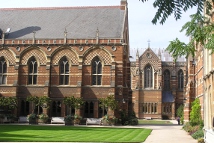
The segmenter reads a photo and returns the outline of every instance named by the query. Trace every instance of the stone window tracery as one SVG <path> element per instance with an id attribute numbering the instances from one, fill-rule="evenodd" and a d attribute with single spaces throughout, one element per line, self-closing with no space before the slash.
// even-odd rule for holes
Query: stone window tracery
<path id="1" fill-rule="evenodd" d="M 6 84 L 7 76 L 7 64 L 4 58 L 0 58 L 0 85 L 5 84 Z"/>
<path id="2" fill-rule="evenodd" d="M 152 65 L 147 65 L 144 69 L 144 87 L 147 88 L 152 88 L 153 86 L 153 70 L 151 66 Z"/>
<path id="3" fill-rule="evenodd" d="M 183 71 L 181 70 L 179 70 L 178 75 L 178 89 L 183 89 L 184 85 L 184 78 Z"/>
<path id="4" fill-rule="evenodd" d="M 170 90 L 170 74 L 169 70 L 165 70 L 164 73 L 164 90 L 168 90 L 166 91 Z"/>
<path id="5" fill-rule="evenodd" d="M 99 57 L 96 56 L 92 61 L 92 85 L 101 85 L 102 77 L 102 64 L 99 58 Z"/>
<path id="6" fill-rule="evenodd" d="M 28 84 L 31 85 L 36 85 L 37 83 L 37 79 L 38 69 L 38 65 L 36 59 L 33 57 L 29 60 L 28 65 Z"/>
<path id="7" fill-rule="evenodd" d="M 59 79 L 60 83 L 58 84 L 63 85 L 68 85 L 69 83 L 69 63 L 66 57 L 63 57 L 60 62 L 60 81 Z"/>

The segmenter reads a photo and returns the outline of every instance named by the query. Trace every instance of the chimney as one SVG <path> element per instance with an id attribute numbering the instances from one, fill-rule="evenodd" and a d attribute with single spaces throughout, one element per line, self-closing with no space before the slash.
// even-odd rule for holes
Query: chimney
<path id="1" fill-rule="evenodd" d="M 127 6 L 127 0 L 121 0 L 120 10 L 121 8 L 121 10 L 125 10 Z"/>

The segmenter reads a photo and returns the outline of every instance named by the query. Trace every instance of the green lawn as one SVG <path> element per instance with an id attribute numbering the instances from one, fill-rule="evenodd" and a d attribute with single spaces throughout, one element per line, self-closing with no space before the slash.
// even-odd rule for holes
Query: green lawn
<path id="1" fill-rule="evenodd" d="M 152 130 L 148 129 L 138 128 L 118 128 L 96 127 L 89 127 L 67 126 L 55 126 L 27 125 L 0 125 L 0 141 L 3 142 L 3 141 L 7 142 L 11 141 L 12 142 L 63 142 L 143 142 L 148 137 Z"/>
<path id="2" fill-rule="evenodd" d="M 160 120 L 162 121 L 158 120 L 138 120 L 138 123 L 142 125 L 143 124 L 155 125 L 159 125 L 158 124 L 160 125 L 173 124 L 169 121 L 168 121 Z"/>

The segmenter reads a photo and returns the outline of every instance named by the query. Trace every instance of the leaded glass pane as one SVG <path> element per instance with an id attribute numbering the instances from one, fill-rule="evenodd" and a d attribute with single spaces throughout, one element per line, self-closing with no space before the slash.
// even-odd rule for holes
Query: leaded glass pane
<path id="1" fill-rule="evenodd" d="M 164 89 L 166 90 L 170 90 L 170 74 L 169 70 L 165 70 L 164 75 Z"/>
<path id="2" fill-rule="evenodd" d="M 3 73 L 6 73 L 7 71 L 7 65 L 5 61 L 3 61 Z"/>
<path id="3" fill-rule="evenodd" d="M 6 84 L 6 75 L 3 75 L 2 84 Z"/>
<path id="4" fill-rule="evenodd" d="M 98 67 L 97 74 L 101 74 L 102 72 L 102 66 L 101 62 L 99 62 Z"/>
<path id="5" fill-rule="evenodd" d="M 64 72 L 64 65 L 62 61 L 60 64 L 60 74 L 63 74 Z"/>
<path id="6" fill-rule="evenodd" d="M 28 78 L 28 84 L 32 84 L 32 75 L 29 75 Z"/>
<path id="7" fill-rule="evenodd" d="M 96 74 L 96 70 L 97 64 L 96 66 L 96 62 L 95 60 L 92 64 L 92 74 Z"/>
<path id="8" fill-rule="evenodd" d="M 1 60 L 0 63 L 0 74 L 3 73 L 3 65 Z"/>
<path id="9" fill-rule="evenodd" d="M 0 84 L 3 84 L 2 79 L 3 79 L 3 75 L 0 75 Z"/>
<path id="10" fill-rule="evenodd" d="M 149 65 L 147 65 L 144 70 L 144 84 L 145 88 L 152 88 L 153 84 L 153 71 L 151 66 Z"/>
<path id="11" fill-rule="evenodd" d="M 35 85 L 37 82 L 37 75 L 33 75 L 33 84 Z"/>
<path id="12" fill-rule="evenodd" d="M 101 79 L 102 76 L 101 75 L 97 75 L 97 85 L 101 85 L 101 81 L 102 77 Z"/>
<path id="13" fill-rule="evenodd" d="M 65 75 L 65 83 L 63 84 L 68 85 L 69 81 L 69 75 Z"/>
<path id="14" fill-rule="evenodd" d="M 38 62 L 34 61 L 34 73 L 37 73 L 37 63 Z"/>
<path id="15" fill-rule="evenodd" d="M 60 85 L 63 85 L 64 75 L 60 75 Z"/>
<path id="16" fill-rule="evenodd" d="M 101 85 L 102 78 L 102 74 L 101 76 L 102 72 L 102 64 L 99 58 L 97 57 L 95 57 L 92 62 L 92 85 Z"/>
<path id="17" fill-rule="evenodd" d="M 92 75 L 92 85 L 96 85 L 96 75 Z"/>
<path id="18" fill-rule="evenodd" d="M 180 70 L 178 74 L 178 87 L 179 89 L 183 89 L 183 83 L 184 85 L 183 81 L 184 83 L 184 78 L 182 70 Z"/>
<path id="19" fill-rule="evenodd" d="M 60 78 L 59 82 L 61 82 L 58 84 L 63 85 L 68 85 L 69 83 L 69 74 L 68 76 L 69 72 L 69 64 L 67 59 L 65 58 L 67 57 L 63 57 L 63 58 L 60 63 Z"/>

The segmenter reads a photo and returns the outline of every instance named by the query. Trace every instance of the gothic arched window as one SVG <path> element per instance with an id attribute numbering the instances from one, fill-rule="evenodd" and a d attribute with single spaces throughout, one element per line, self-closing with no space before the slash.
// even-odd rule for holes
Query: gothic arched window
<path id="1" fill-rule="evenodd" d="M 178 89 L 183 89 L 184 85 L 184 75 L 182 70 L 179 70 L 178 75 Z"/>
<path id="2" fill-rule="evenodd" d="M 95 57 L 92 61 L 92 85 L 101 85 L 102 77 L 102 64 L 99 58 L 97 57 Z"/>
<path id="3" fill-rule="evenodd" d="M 170 90 L 170 74 L 169 70 L 165 70 L 164 73 L 164 90 Z"/>
<path id="4" fill-rule="evenodd" d="M 7 64 L 4 58 L 0 58 L 0 86 L 2 84 L 6 84 L 7 72 Z"/>
<path id="5" fill-rule="evenodd" d="M 38 68 L 37 62 L 35 58 L 33 57 L 29 60 L 28 65 L 28 83 L 29 85 L 33 85 L 37 84 L 37 80 Z"/>
<path id="6" fill-rule="evenodd" d="M 60 72 L 60 77 L 59 84 L 62 85 L 68 85 L 69 83 L 69 63 L 66 57 L 63 57 L 60 61 L 60 68 L 59 66 Z"/>
<path id="7" fill-rule="evenodd" d="M 149 65 L 147 65 L 144 69 L 144 87 L 147 88 L 152 88 L 153 86 L 153 70 L 151 66 Z"/>

